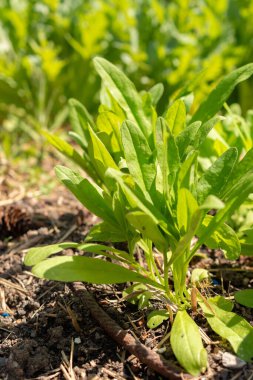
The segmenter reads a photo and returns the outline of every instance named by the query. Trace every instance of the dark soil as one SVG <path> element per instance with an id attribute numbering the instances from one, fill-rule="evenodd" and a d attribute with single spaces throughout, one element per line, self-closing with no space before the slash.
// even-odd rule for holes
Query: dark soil
<path id="1" fill-rule="evenodd" d="M 1 179 L 0 186 L 0 256 L 1 260 L 0 275 L 0 331 L 0 379 L 18 380 L 23 379 L 118 379 L 162 379 L 122 348 L 117 346 L 102 330 L 67 284 L 36 279 L 22 263 L 26 250 L 30 247 L 64 241 L 80 241 L 84 239 L 89 229 L 96 221 L 93 216 L 84 210 L 64 188 L 58 187 L 50 195 L 37 197 L 25 194 L 19 197 L 17 192 L 14 197 L 6 178 Z M 88 290 L 94 295 L 101 307 L 123 328 L 130 331 L 149 348 L 155 348 L 167 331 L 166 323 L 155 331 L 147 329 L 145 321 L 146 310 L 138 312 L 137 307 L 121 302 L 121 291 L 124 286 L 88 286 Z M 205 291 L 212 294 L 232 295 L 235 290 L 253 286 L 253 267 L 251 258 L 243 258 L 237 262 L 226 262 L 220 252 L 210 252 L 205 259 L 195 259 L 194 265 L 210 269 L 214 276 L 214 284 Z M 209 369 L 200 379 L 248 380 L 253 379 L 253 365 L 247 364 L 242 368 L 233 369 L 223 367 L 221 358 L 224 351 L 232 352 L 230 347 L 223 342 L 210 330 L 201 316 L 196 316 L 202 328 L 213 342 L 220 340 L 220 344 L 205 344 L 209 354 Z M 234 310 L 253 324 L 252 310 L 236 305 Z M 177 363 L 168 344 L 164 344 L 163 356 Z"/>

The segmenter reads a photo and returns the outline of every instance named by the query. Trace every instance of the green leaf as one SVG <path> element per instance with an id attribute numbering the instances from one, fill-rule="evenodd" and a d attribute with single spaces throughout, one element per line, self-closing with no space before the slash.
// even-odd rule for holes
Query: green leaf
<path id="1" fill-rule="evenodd" d="M 250 361 L 253 356 L 253 327 L 244 319 L 233 312 L 229 312 L 218 307 L 215 303 L 211 302 L 211 306 L 213 313 L 210 309 L 204 302 L 199 302 L 202 309 L 209 324 L 214 331 L 223 338 L 229 341 L 231 345 L 237 356 L 246 361 Z"/>
<path id="2" fill-rule="evenodd" d="M 94 167 L 95 167 L 98 174 L 102 182 L 104 179 L 105 173 L 108 168 L 112 168 L 119 171 L 118 167 L 114 161 L 112 157 L 103 143 L 98 137 L 94 131 L 89 127 L 89 131 L 91 140 L 88 148 L 89 148 L 90 159 L 91 159 Z"/>
<path id="3" fill-rule="evenodd" d="M 157 248 L 163 252 L 164 252 L 167 246 L 167 243 L 158 226 L 154 221 L 154 219 L 149 215 L 148 215 L 141 211 L 134 211 L 127 214 L 126 217 L 130 224 L 134 226 L 141 234 L 144 238 L 150 239 L 155 244 Z"/>
<path id="4" fill-rule="evenodd" d="M 245 256 L 253 256 L 253 245 L 252 243 L 248 243 L 243 241 L 240 241 L 241 247 L 241 254 Z"/>
<path id="5" fill-rule="evenodd" d="M 191 283 L 199 285 L 200 282 L 204 280 L 209 280 L 210 276 L 208 271 L 206 269 L 200 268 L 194 268 L 191 274 Z"/>
<path id="6" fill-rule="evenodd" d="M 117 249 L 113 247 L 101 244 L 87 243 L 86 241 L 85 243 L 79 244 L 77 248 L 81 251 L 91 252 L 95 253 L 99 253 L 103 251 L 107 251 L 112 252 L 117 254 L 122 255 L 122 257 L 128 258 L 129 256 L 127 252 Z"/>
<path id="7" fill-rule="evenodd" d="M 198 204 L 194 197 L 188 189 L 182 188 L 181 188 L 178 193 L 177 210 L 177 216 L 178 226 L 182 233 L 184 233 L 189 229 L 190 225 L 193 215 L 198 208 Z"/>
<path id="8" fill-rule="evenodd" d="M 98 115 L 97 121 L 97 126 L 100 139 L 109 150 L 111 154 L 117 158 L 120 153 L 121 149 L 121 144 L 120 127 L 122 123 L 120 118 L 115 114 L 109 111 L 104 111 Z"/>
<path id="9" fill-rule="evenodd" d="M 163 94 L 164 90 L 164 85 L 162 83 L 158 83 L 152 87 L 149 91 L 150 97 L 151 95 L 152 105 L 155 106 L 156 106 Z"/>
<path id="10" fill-rule="evenodd" d="M 49 143 L 53 146 L 61 153 L 66 157 L 70 159 L 86 172 L 90 177 L 96 180 L 96 177 L 92 168 L 92 167 L 88 161 L 82 158 L 78 152 L 69 144 L 63 140 L 59 137 L 44 130 L 41 130 L 41 134 L 46 138 Z"/>
<path id="11" fill-rule="evenodd" d="M 173 136 L 170 131 L 168 126 L 165 120 L 161 117 L 158 117 L 156 125 L 156 140 L 157 158 L 159 165 L 161 169 L 163 181 L 163 192 L 167 198 L 169 190 L 169 184 L 171 187 L 174 183 L 176 175 L 180 167 L 180 159 L 177 145 Z"/>
<path id="12" fill-rule="evenodd" d="M 209 228 L 209 224 L 213 221 L 213 217 L 209 215 L 206 215 L 203 221 L 201 226 L 197 229 L 196 235 L 200 237 L 204 234 L 207 236 L 205 243 L 209 248 L 214 249 L 221 249 L 224 251 L 225 257 L 231 260 L 235 260 L 240 256 L 241 248 L 239 240 L 234 230 L 230 226 L 225 223 L 217 227 L 215 231 L 211 233 L 207 234 Z"/>
<path id="13" fill-rule="evenodd" d="M 137 123 L 143 133 L 148 139 L 152 132 L 152 126 L 149 122 L 143 110 L 141 97 L 140 97 L 135 88 L 133 83 L 126 77 L 124 73 L 115 66 L 103 58 L 97 57 L 93 59 L 96 70 L 101 77 L 105 85 L 122 108 L 126 112 L 127 118 Z"/>
<path id="14" fill-rule="evenodd" d="M 239 162 L 235 167 L 231 176 L 231 178 L 229 182 L 228 183 L 226 190 L 226 194 L 230 193 L 232 187 L 244 176 L 248 173 L 252 172 L 253 170 L 253 148 L 251 148 Z"/>
<path id="15" fill-rule="evenodd" d="M 77 173 L 68 168 L 58 165 L 55 169 L 56 174 L 59 179 L 75 196 L 86 208 L 96 215 L 100 217 L 109 223 L 116 224 L 115 218 L 111 209 L 107 203 L 103 195 L 103 191 L 100 187 L 86 179 L 81 176 Z"/>
<path id="16" fill-rule="evenodd" d="M 51 280 L 69 282 L 82 281 L 97 284 L 111 284 L 129 282 L 127 281 L 139 282 L 154 285 L 153 281 L 135 272 L 110 262 L 99 259 L 91 258 L 83 256 L 60 256 L 47 259 L 35 265 L 32 270 L 33 274 L 40 278 L 45 278 Z"/>
<path id="17" fill-rule="evenodd" d="M 184 102 L 180 99 L 178 99 L 172 104 L 166 113 L 165 118 L 166 121 L 171 131 L 175 138 L 183 129 L 184 129 L 186 121 L 186 110 Z"/>
<path id="18" fill-rule="evenodd" d="M 149 305 L 149 301 L 152 296 L 152 294 L 148 289 L 146 285 L 142 284 L 134 284 L 124 290 L 122 294 L 123 298 L 129 302 L 134 305 L 138 305 L 138 309 L 143 309 L 143 308 L 148 306 Z"/>
<path id="19" fill-rule="evenodd" d="M 215 196 L 211 194 L 212 195 L 208 195 L 204 202 L 201 204 L 200 209 L 206 210 L 210 210 L 214 209 L 217 210 L 221 209 L 225 207 L 225 205 L 220 199 Z"/>
<path id="20" fill-rule="evenodd" d="M 162 230 L 166 232 L 166 233 L 171 239 L 172 242 L 177 235 L 177 231 L 166 219 L 153 204 L 148 201 L 142 194 L 138 193 L 138 194 L 129 187 L 128 183 L 124 181 L 124 177 L 121 172 L 112 169 L 108 169 L 107 172 L 108 179 L 111 181 L 115 181 L 120 187 L 129 204 L 132 209 L 143 211 L 147 215 L 149 215 L 155 224 L 159 225 Z"/>
<path id="21" fill-rule="evenodd" d="M 230 177 L 237 159 L 238 154 L 236 148 L 230 148 L 221 156 L 217 159 L 214 163 L 203 175 L 199 180 L 196 187 L 196 192 L 198 201 L 201 205 L 207 197 L 207 196 L 211 194 L 218 197 L 221 197 L 223 189 L 224 189 Z"/>
<path id="22" fill-rule="evenodd" d="M 104 241 L 115 242 L 124 242 L 128 240 L 126 235 L 125 234 L 121 229 L 111 225 L 112 224 L 105 222 L 103 222 L 96 225 L 91 228 L 86 239 L 87 242 L 92 241 L 99 241 L 106 242 Z"/>
<path id="23" fill-rule="evenodd" d="M 193 214 L 190 222 L 188 226 L 188 229 L 185 234 L 181 236 L 180 240 L 177 243 L 175 251 L 173 252 L 171 260 L 173 261 L 177 261 L 177 265 L 182 265 L 182 261 L 181 258 L 189 248 L 190 244 L 200 225 L 203 218 L 203 211 L 198 208 Z"/>
<path id="24" fill-rule="evenodd" d="M 184 129 L 176 138 L 176 143 L 178 147 L 179 153 L 182 162 L 183 159 L 190 151 L 195 149 L 195 147 L 198 135 L 200 132 L 201 124 L 200 120 L 196 122 L 191 124 Z"/>
<path id="25" fill-rule="evenodd" d="M 153 156 L 152 152 L 144 135 L 133 122 L 127 121 L 123 123 L 121 130 L 122 144 L 124 149 L 124 153 L 125 157 L 130 173 L 133 177 L 136 183 L 145 191 L 145 188 L 149 193 L 154 182 L 156 174 L 156 170 L 155 165 L 153 161 Z"/>
<path id="26" fill-rule="evenodd" d="M 25 257 L 24 264 L 27 266 L 32 266 L 36 264 L 45 259 L 53 254 L 54 254 L 58 253 L 65 249 L 70 248 L 76 248 L 78 247 L 78 243 L 70 242 L 66 242 L 62 243 L 56 244 L 51 245 L 36 247 L 29 249 Z"/>
<path id="27" fill-rule="evenodd" d="M 227 75 L 222 79 L 214 90 L 209 94 L 207 98 L 200 106 L 196 112 L 193 116 L 191 121 L 193 122 L 199 120 L 203 122 L 207 121 L 215 115 L 219 111 L 234 89 L 236 85 L 245 80 L 249 78 L 253 73 L 253 64 L 250 63 L 235 70 Z"/>
<path id="28" fill-rule="evenodd" d="M 162 310 L 155 310 L 148 314 L 147 319 L 147 324 L 148 328 L 153 329 L 157 328 L 157 327 L 163 323 L 163 321 L 168 320 L 170 315 L 169 314 L 168 310 L 164 309 Z"/>
<path id="29" fill-rule="evenodd" d="M 178 361 L 183 368 L 193 376 L 197 376 L 206 369 L 207 365 L 207 353 L 203 346 L 200 333 L 198 327 L 192 319 L 185 310 L 177 311 L 176 317 L 172 326 L 171 335 L 171 345 L 174 353 Z"/>
<path id="30" fill-rule="evenodd" d="M 217 305 L 220 309 L 230 312 L 233 310 L 234 304 L 231 300 L 227 299 L 222 296 L 214 296 L 216 297 L 209 298 L 208 301 L 209 303 Z"/>
<path id="31" fill-rule="evenodd" d="M 181 160 L 186 155 L 192 150 L 196 150 L 200 148 L 200 147 L 204 142 L 208 134 L 218 121 L 219 121 L 220 117 L 215 117 L 202 124 L 199 120 L 189 125 L 177 136 L 176 141 L 179 149 Z"/>
<path id="32" fill-rule="evenodd" d="M 191 176 L 195 167 L 196 163 L 197 163 L 198 153 L 197 151 L 192 150 L 187 156 L 181 166 L 178 172 L 178 187 L 185 188 L 189 189 L 191 186 Z"/>
<path id="33" fill-rule="evenodd" d="M 253 173 L 250 173 L 241 178 L 235 186 L 231 189 L 230 194 L 227 200 L 224 208 L 220 209 L 217 213 L 212 219 L 208 226 L 202 235 L 200 236 L 198 241 L 193 248 L 191 252 L 191 257 L 193 257 L 195 253 L 201 245 L 205 243 L 208 238 L 216 231 L 235 210 L 237 210 L 249 195 L 249 194 L 253 192 Z"/>
<path id="34" fill-rule="evenodd" d="M 86 149 L 87 149 L 88 145 L 90 139 L 88 129 L 88 125 L 89 125 L 94 129 L 92 130 L 96 130 L 96 126 L 91 116 L 88 112 L 87 110 L 78 100 L 74 99 L 70 99 L 68 103 L 69 105 L 69 113 L 71 125 L 74 131 L 82 138 L 82 142 Z"/>
<path id="35" fill-rule="evenodd" d="M 237 302 L 244 306 L 251 308 L 253 308 L 253 289 L 246 289 L 242 290 L 235 292 L 234 296 L 236 301 Z"/>

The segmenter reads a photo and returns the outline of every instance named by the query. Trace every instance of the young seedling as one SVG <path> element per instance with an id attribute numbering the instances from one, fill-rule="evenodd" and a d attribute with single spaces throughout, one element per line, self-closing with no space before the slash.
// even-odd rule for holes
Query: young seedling
<path id="1" fill-rule="evenodd" d="M 193 311 L 197 311 L 197 300 L 209 324 L 216 333 L 227 339 L 238 356 L 245 360 L 251 360 L 253 351 L 253 329 L 247 321 L 231 312 L 231 305 L 216 298 L 205 299 L 197 289 L 187 285 L 188 271 L 191 260 L 203 244 L 214 249 L 222 249 L 227 259 L 238 259 L 241 249 L 240 242 L 235 232 L 225 221 L 248 197 L 253 190 L 253 179 L 252 162 L 248 159 L 252 154 L 251 149 L 240 161 L 235 147 L 230 148 L 217 158 L 207 170 L 199 170 L 199 149 L 219 119 L 215 116 L 237 83 L 249 77 L 253 72 L 253 64 L 247 65 L 226 76 L 201 105 L 191 119 L 187 116 L 183 99 L 176 100 L 163 117 L 158 117 L 154 106 L 162 92 L 161 84 L 147 92 L 139 94 L 132 83 L 120 70 L 102 58 L 95 58 L 94 64 L 103 81 L 104 94 L 96 124 L 84 107 L 75 100 L 70 100 L 70 113 L 74 132 L 70 133 L 82 150 L 78 152 L 57 136 L 44 132 L 50 143 L 72 160 L 89 175 L 90 179 L 84 177 L 78 172 L 62 166 L 56 166 L 56 173 L 61 182 L 68 188 L 85 207 L 103 220 L 93 227 L 83 243 L 62 243 L 51 246 L 30 249 L 24 263 L 33 267 L 32 272 L 39 277 L 61 281 L 84 281 L 99 284 L 106 284 L 132 282 L 132 286 L 127 290 L 128 298 L 142 307 L 147 306 L 155 296 L 171 308 L 153 312 L 147 319 L 153 328 L 166 319 L 172 320 L 172 311 L 176 314 L 171 331 L 171 346 L 180 364 L 192 375 L 198 376 L 207 367 L 207 354 L 197 325 L 187 312 L 193 302 Z M 84 254 L 79 255 L 48 257 L 70 247 Z M 126 242 L 128 248 L 124 251 L 98 242 Z M 137 246 L 143 253 L 143 262 L 139 262 L 135 254 Z M 154 246 L 159 254 L 160 266 L 155 259 Z M 99 255 L 108 258 L 114 262 L 95 258 Z M 94 257 L 86 257 L 85 252 L 93 253 Z"/>

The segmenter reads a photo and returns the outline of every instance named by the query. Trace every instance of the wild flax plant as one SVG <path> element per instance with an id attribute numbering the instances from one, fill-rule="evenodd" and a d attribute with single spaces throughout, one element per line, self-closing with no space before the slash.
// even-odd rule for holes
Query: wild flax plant
<path id="1" fill-rule="evenodd" d="M 162 117 L 157 116 L 156 106 L 163 92 L 163 86 L 159 83 L 147 92 L 138 93 L 133 84 L 121 71 L 105 59 L 94 58 L 95 67 L 102 80 L 101 103 L 96 121 L 89 115 L 85 107 L 76 100 L 69 101 L 71 119 L 73 130 L 70 135 L 80 148 L 76 150 L 65 141 L 46 131 L 42 131 L 47 140 L 88 174 L 89 178 L 84 177 L 78 172 L 62 166 L 56 166 L 56 175 L 84 206 L 102 220 L 91 229 L 84 242 L 79 243 L 67 242 L 44 247 L 31 248 L 25 259 L 25 264 L 33 267 L 32 272 L 39 277 L 66 282 L 81 281 L 97 284 L 133 283 L 125 292 L 127 298 L 145 307 L 155 298 L 162 300 L 176 316 L 171 331 L 171 346 L 180 364 L 193 376 L 205 370 L 207 363 L 207 356 L 198 327 L 187 311 L 194 303 L 194 310 L 199 306 L 213 330 L 229 342 L 238 356 L 248 362 L 253 356 L 253 328 L 246 320 L 232 312 L 233 303 L 220 296 L 206 299 L 196 287 L 206 273 L 202 271 L 192 273 L 192 281 L 186 281 L 191 260 L 203 244 L 209 247 L 222 249 L 226 258 L 234 260 L 240 256 L 241 244 L 236 232 L 225 222 L 229 217 L 248 197 L 253 191 L 253 148 L 239 161 L 237 149 L 233 147 L 229 148 L 206 169 L 199 167 L 199 150 L 220 118 L 216 115 L 237 84 L 253 74 L 253 63 L 239 68 L 224 78 L 199 107 L 193 116 L 187 115 L 185 98 L 177 99 Z M 155 327 L 170 316 L 166 309 L 153 311 L 148 317 L 149 327 Z M 48 257 L 65 249 L 72 248 L 82 255 Z M 137 248 L 142 250 L 146 265 L 139 263 L 136 253 Z M 115 248 L 117 242 L 127 242 L 128 249 L 124 251 Z M 157 263 L 157 254 L 162 258 L 162 269 Z"/>

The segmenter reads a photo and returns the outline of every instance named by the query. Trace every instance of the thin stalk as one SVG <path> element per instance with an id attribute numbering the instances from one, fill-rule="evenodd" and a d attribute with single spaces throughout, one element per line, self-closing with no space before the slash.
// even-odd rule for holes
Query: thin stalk
<path id="1" fill-rule="evenodd" d="M 164 280 L 161 275 L 160 276 L 159 270 L 156 264 L 153 253 L 153 250 L 152 250 L 151 254 L 150 258 L 151 256 L 151 263 L 154 269 L 156 275 L 161 283 L 162 284 L 164 284 Z"/>
<path id="2" fill-rule="evenodd" d="M 134 242 L 131 240 L 129 240 L 128 243 L 128 248 L 131 261 L 134 261 L 134 256 L 135 246 L 135 242 Z"/>
<path id="3" fill-rule="evenodd" d="M 163 253 L 164 261 L 164 280 L 165 292 L 168 297 L 169 297 L 170 293 L 169 284 L 169 278 L 168 274 L 169 268 L 169 264 L 167 254 L 167 252 L 165 252 Z"/>

